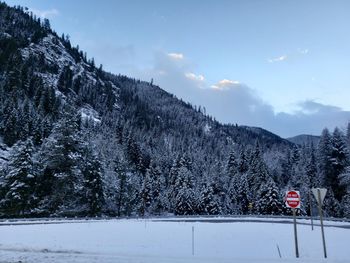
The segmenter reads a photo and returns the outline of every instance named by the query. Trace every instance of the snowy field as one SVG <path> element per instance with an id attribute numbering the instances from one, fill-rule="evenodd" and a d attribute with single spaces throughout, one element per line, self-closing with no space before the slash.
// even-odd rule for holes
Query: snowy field
<path id="1" fill-rule="evenodd" d="M 300 220 L 298 227 L 300 259 L 295 259 L 294 249 L 293 226 L 289 220 L 243 218 L 233 219 L 210 219 L 195 219 L 197 222 L 184 222 L 178 219 L 116 220 L 81 221 L 62 221 L 0 222 L 0 262 L 21 262 L 25 263 L 54 262 L 95 263 L 99 262 L 116 263 L 131 263 L 210 262 L 240 262 L 244 263 L 297 262 L 330 262 L 335 263 L 350 262 L 350 223 L 338 222 L 328 222 L 325 231 L 329 259 L 324 260 L 322 247 L 320 227 L 315 227 L 313 232 L 308 224 L 308 220 Z M 194 255 L 192 255 L 192 225 L 194 229 Z M 279 246 L 282 258 L 279 257 L 277 246 Z"/>

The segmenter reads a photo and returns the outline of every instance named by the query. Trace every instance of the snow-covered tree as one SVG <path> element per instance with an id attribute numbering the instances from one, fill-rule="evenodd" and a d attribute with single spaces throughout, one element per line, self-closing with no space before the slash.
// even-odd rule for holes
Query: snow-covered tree
<path id="1" fill-rule="evenodd" d="M 33 156 L 34 148 L 33 143 L 31 138 L 30 138 L 24 142 L 20 141 L 13 147 L 7 168 L 5 172 L 5 176 L 0 186 L 0 192 L 2 196 L 2 199 L 0 203 L 1 210 L 8 216 L 21 216 L 30 215 L 37 199 L 35 191 L 36 177 L 35 173 Z"/>
<path id="2" fill-rule="evenodd" d="M 43 167 L 42 171 L 40 187 L 42 197 L 41 206 L 42 210 L 50 211 L 55 213 L 68 215 L 72 213 L 81 213 L 83 208 L 81 200 L 84 196 L 83 181 L 83 177 L 81 169 L 82 153 L 86 145 L 79 136 L 80 122 L 79 118 L 75 115 L 68 114 L 65 118 L 60 121 L 54 128 L 52 133 L 43 143 L 40 155 L 40 160 Z"/>
<path id="3" fill-rule="evenodd" d="M 345 169 L 349 162 L 348 157 L 348 151 L 346 145 L 344 136 L 342 132 L 337 128 L 335 128 L 331 141 L 332 148 L 330 158 L 330 165 L 331 171 L 325 179 L 325 184 L 331 187 L 333 191 L 335 197 L 339 202 L 345 193 L 345 189 L 339 182 L 339 175 L 343 173 Z"/>
<path id="4" fill-rule="evenodd" d="M 350 218 L 350 166 L 348 166 L 343 173 L 339 176 L 340 182 L 340 183 L 346 190 L 346 194 L 344 195 L 341 203 L 343 211 L 343 215 L 348 218 Z"/>
<path id="5" fill-rule="evenodd" d="M 179 169 L 177 178 L 176 179 L 175 186 L 177 190 L 177 194 L 175 198 L 175 213 L 178 215 L 189 215 L 194 213 L 196 209 L 196 205 L 195 194 L 193 187 L 193 176 L 190 170 L 185 166 L 181 166 Z"/>
<path id="6" fill-rule="evenodd" d="M 249 199 L 249 188 L 247 180 L 247 174 L 237 174 L 231 181 L 229 187 L 227 191 L 226 206 L 227 209 L 230 214 L 245 214 L 248 212 L 249 206 L 249 202 L 251 202 Z"/>
<path id="7" fill-rule="evenodd" d="M 220 204 L 218 197 L 214 194 L 214 190 L 211 184 L 204 184 L 201 191 L 199 201 L 199 209 L 200 213 L 207 215 L 217 215 L 221 213 Z"/>
<path id="8" fill-rule="evenodd" d="M 238 166 L 235 154 L 234 152 L 231 152 L 229 156 L 229 158 L 227 164 L 227 168 L 226 168 L 229 179 L 232 179 L 238 172 Z"/>
<path id="9" fill-rule="evenodd" d="M 247 173 L 247 178 L 248 186 L 250 190 L 248 194 L 249 196 L 248 195 L 249 202 L 256 202 L 258 197 L 257 194 L 261 186 L 265 183 L 267 183 L 270 177 L 268 169 L 262 157 L 262 154 L 260 149 L 260 145 L 257 141 L 255 148 L 251 155 L 249 169 Z"/>
<path id="10" fill-rule="evenodd" d="M 87 210 L 86 212 L 88 216 L 96 216 L 101 215 L 104 203 L 103 187 L 102 180 L 103 173 L 102 169 L 102 165 L 97 155 L 93 153 L 93 149 L 89 147 L 83 152 L 82 169 L 82 174 L 84 178 L 84 183 L 83 185 L 85 194 L 84 199 L 81 201 L 87 204 Z"/>
<path id="11" fill-rule="evenodd" d="M 328 129 L 324 129 L 322 132 L 318 146 L 318 157 L 317 155 L 318 163 L 318 168 L 320 175 L 322 186 L 325 186 L 328 179 L 326 179 L 331 177 L 331 164 L 332 144 L 332 139 L 331 134 L 330 134 Z"/>
<path id="12" fill-rule="evenodd" d="M 257 200 L 256 209 L 259 214 L 265 214 L 278 215 L 282 214 L 282 201 L 280 197 L 280 191 L 275 183 L 271 178 L 266 184 L 261 185 L 261 187 L 259 190 L 258 195 L 259 199 Z"/>

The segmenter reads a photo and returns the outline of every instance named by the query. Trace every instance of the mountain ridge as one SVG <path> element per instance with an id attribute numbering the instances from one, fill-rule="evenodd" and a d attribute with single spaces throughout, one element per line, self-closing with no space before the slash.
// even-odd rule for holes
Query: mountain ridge
<path id="1" fill-rule="evenodd" d="M 73 47 L 65 34 L 60 37 L 50 28 L 49 20 L 40 20 L 21 7 L 11 8 L 0 2 L 0 135 L 3 139 L 0 179 L 0 216 L 6 217 L 59 216 L 87 216 L 110 215 L 114 216 L 147 215 L 170 213 L 182 215 L 195 214 L 245 214 L 249 213 L 272 214 L 291 213 L 284 208 L 280 197 L 283 191 L 297 185 L 303 194 L 311 184 L 323 181 L 315 172 L 318 167 L 308 167 L 317 154 L 311 144 L 301 149 L 295 144 L 261 128 L 222 124 L 192 105 L 148 82 L 106 72 L 77 47 Z M 333 185 L 336 198 L 330 197 L 328 210 L 331 215 L 337 214 L 330 208 L 344 196 L 344 191 L 337 182 Z M 307 200 L 299 213 L 307 214 Z"/>

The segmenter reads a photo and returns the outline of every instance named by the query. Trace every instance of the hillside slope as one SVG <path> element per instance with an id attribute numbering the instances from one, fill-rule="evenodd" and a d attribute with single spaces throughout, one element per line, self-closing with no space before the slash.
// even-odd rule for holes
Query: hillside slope
<path id="1" fill-rule="evenodd" d="M 96 67 L 93 59 L 88 59 L 86 54 L 72 45 L 66 36 L 59 37 L 51 28 L 48 20 L 41 21 L 21 7 L 11 8 L 0 2 L 0 135 L 3 139 L 1 151 L 6 155 L 0 164 L 0 215 L 5 217 L 24 216 L 50 216 L 141 215 L 166 213 L 185 214 L 282 213 L 289 213 L 283 209 L 281 197 L 283 190 L 292 186 L 303 186 L 304 192 L 313 180 L 308 178 L 306 165 L 314 154 L 314 150 L 307 148 L 300 150 L 294 144 L 260 128 L 221 124 L 195 107 L 178 99 L 160 88 L 149 83 L 103 71 L 102 66 Z M 270 194 L 277 201 L 272 204 L 260 203 L 264 198 L 269 199 Z M 300 213 L 306 213 L 306 203 Z M 338 199 L 345 193 L 339 192 Z"/>

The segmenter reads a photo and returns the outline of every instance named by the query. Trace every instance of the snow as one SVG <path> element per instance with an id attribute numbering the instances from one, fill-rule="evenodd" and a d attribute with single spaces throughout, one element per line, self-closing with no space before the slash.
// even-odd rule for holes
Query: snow
<path id="1" fill-rule="evenodd" d="M 77 63 L 71 55 L 67 51 L 60 39 L 51 34 L 47 35 L 49 36 L 43 38 L 37 45 L 32 43 L 29 47 L 22 49 L 21 52 L 23 59 L 28 59 L 30 55 L 35 56 L 43 55 L 45 59 L 45 63 L 50 66 L 58 66 L 60 73 L 65 66 L 69 66 L 73 73 L 73 79 L 75 79 L 79 76 L 85 77 L 84 79 L 87 84 L 92 85 L 96 85 L 97 81 L 104 87 L 105 83 L 101 81 L 91 69 L 90 65 L 84 62 Z M 36 72 L 36 76 L 37 75 L 41 77 L 45 85 L 55 87 L 57 87 L 58 77 L 59 79 L 59 74 L 55 74 L 48 72 Z"/>
<path id="2" fill-rule="evenodd" d="M 93 121 L 95 124 L 99 124 L 101 121 L 99 117 L 99 116 L 98 112 L 94 110 L 91 106 L 87 105 L 84 107 L 83 107 L 79 110 L 81 115 L 82 119 L 85 120 Z"/>
<path id="3" fill-rule="evenodd" d="M 211 130 L 211 126 L 207 123 L 208 124 L 205 124 L 204 128 L 204 132 L 207 134 L 209 134 Z"/>
<path id="4" fill-rule="evenodd" d="M 9 157 L 10 153 L 10 149 L 4 144 L 3 145 L 3 140 L 1 136 L 0 137 L 0 168 L 6 163 Z"/>
<path id="5" fill-rule="evenodd" d="M 298 231 L 300 259 L 295 259 L 294 252 L 293 225 L 274 222 L 240 222 L 242 221 L 217 223 L 200 221 L 204 219 L 196 218 L 197 222 L 169 221 L 171 219 L 139 219 L 105 220 L 38 221 L 0 222 L 0 261 L 13 262 L 26 262 L 30 263 L 39 262 L 128 262 L 132 263 L 141 262 L 151 263 L 164 262 L 238 262 L 246 263 L 279 262 L 326 262 L 337 263 L 350 261 L 350 254 L 347 247 L 350 242 L 350 223 L 342 223 L 341 227 L 326 227 L 325 232 L 329 258 L 324 261 L 323 256 L 320 228 L 316 226 L 314 231 L 307 225 L 298 225 Z M 192 225 L 194 228 L 195 244 L 194 257 L 192 254 Z M 277 244 L 281 250 L 282 260 L 278 256 Z"/>
<path id="6" fill-rule="evenodd" d="M 8 39 L 13 37 L 9 34 L 5 32 L 1 33 L 1 35 L 2 37 Z"/>

